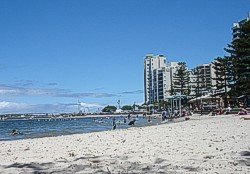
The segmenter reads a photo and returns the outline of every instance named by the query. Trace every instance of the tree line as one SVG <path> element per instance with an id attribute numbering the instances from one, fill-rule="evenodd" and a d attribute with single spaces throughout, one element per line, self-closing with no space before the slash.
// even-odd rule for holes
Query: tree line
<path id="1" fill-rule="evenodd" d="M 210 91 L 214 86 L 217 91 L 215 95 L 223 98 L 224 106 L 227 107 L 228 103 L 228 98 L 235 99 L 235 100 L 239 97 L 244 95 L 249 96 L 250 94 L 250 21 L 247 21 L 237 29 L 236 33 L 237 33 L 236 37 L 232 39 L 231 43 L 227 45 L 224 49 L 226 51 L 227 55 L 215 58 L 212 64 L 214 69 L 215 77 L 211 78 L 217 82 L 213 85 L 206 85 L 205 77 L 203 76 L 198 67 L 193 69 L 192 71 L 189 71 L 185 62 L 179 62 L 177 67 L 176 72 L 173 77 L 173 87 L 170 92 L 172 94 L 176 93 L 180 93 L 189 96 L 189 98 L 198 97 L 202 95 L 202 91 Z M 190 81 L 190 77 L 191 73 L 194 76 L 193 81 Z M 194 93 L 193 95 L 190 94 L 192 85 Z"/>
<path id="2" fill-rule="evenodd" d="M 146 106 L 142 105 L 138 105 L 134 104 L 135 105 L 126 105 L 122 106 L 121 110 L 126 111 L 132 111 L 136 108 L 141 109 L 146 109 Z M 117 109 L 117 107 L 115 106 L 111 106 L 109 105 L 105 107 L 102 109 L 102 112 L 106 112 L 111 113 L 116 111 Z"/>

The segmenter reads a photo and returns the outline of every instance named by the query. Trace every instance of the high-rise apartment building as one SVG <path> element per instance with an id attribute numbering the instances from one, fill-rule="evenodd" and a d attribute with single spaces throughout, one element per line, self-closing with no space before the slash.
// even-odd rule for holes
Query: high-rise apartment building
<path id="1" fill-rule="evenodd" d="M 173 94 L 174 90 L 173 88 L 174 80 L 173 78 L 176 72 L 178 66 L 178 62 L 169 62 L 166 67 L 166 96 L 169 96 Z"/>
<path id="2" fill-rule="evenodd" d="M 249 11 L 248 17 L 238 22 L 234 23 L 233 24 L 232 30 L 233 32 L 233 40 L 237 38 L 238 38 L 239 32 L 240 27 L 246 22 L 250 20 L 250 13 Z"/>
<path id="3" fill-rule="evenodd" d="M 173 82 L 173 77 L 176 71 L 177 65 L 178 67 L 178 62 L 173 62 L 167 63 L 166 58 L 164 55 L 157 55 L 155 56 L 151 54 L 147 54 L 144 60 L 144 85 L 145 99 L 145 103 L 150 104 L 154 103 L 155 102 L 166 101 L 167 97 L 170 96 L 173 90 L 172 88 Z"/>
<path id="4" fill-rule="evenodd" d="M 166 67 L 160 67 L 162 68 L 154 69 L 153 72 L 153 102 L 155 102 L 164 101 L 166 98 L 166 82 L 167 84 L 166 79 Z"/>
<path id="5" fill-rule="evenodd" d="M 164 92 L 165 78 L 165 73 L 166 61 L 166 57 L 163 55 L 158 55 L 154 56 L 153 54 L 147 54 L 144 60 L 144 85 L 145 99 L 145 103 L 150 104 L 150 103 L 154 103 L 155 101 L 164 100 L 164 96 L 165 90 Z"/>
<path id="6" fill-rule="evenodd" d="M 216 81 L 212 78 L 215 78 L 215 71 L 212 63 L 208 64 L 203 64 L 196 67 L 190 72 L 190 88 L 191 92 L 190 95 L 202 95 L 202 93 L 207 93 L 211 92 L 212 88 L 215 85 Z"/>

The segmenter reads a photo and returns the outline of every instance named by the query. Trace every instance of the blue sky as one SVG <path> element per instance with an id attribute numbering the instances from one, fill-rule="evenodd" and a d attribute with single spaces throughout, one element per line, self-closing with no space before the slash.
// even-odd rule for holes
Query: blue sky
<path id="1" fill-rule="evenodd" d="M 83 107 L 90 107 L 93 111 L 109 104 L 116 104 L 117 100 L 121 99 L 122 104 L 143 103 L 143 57 L 148 53 L 167 55 L 168 61 L 186 61 L 190 68 L 203 63 L 210 63 L 215 57 L 225 55 L 223 49 L 231 39 L 231 24 L 245 18 L 250 10 L 250 1 L 242 0 L 213 0 L 209 1 L 191 0 L 174 0 L 170 1 L 160 0 L 85 0 L 81 1 L 55 0 L 10 0 L 0 0 L 0 113 L 21 112 L 57 112 L 78 111 L 76 105 L 78 98 L 82 103 Z"/>

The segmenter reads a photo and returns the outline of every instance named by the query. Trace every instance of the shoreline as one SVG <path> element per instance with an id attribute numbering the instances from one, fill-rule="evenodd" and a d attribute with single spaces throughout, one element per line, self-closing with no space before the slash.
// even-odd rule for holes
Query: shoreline
<path id="1" fill-rule="evenodd" d="M 23 172 L 27 173 L 42 172 L 69 173 L 110 173 L 149 173 L 225 173 L 246 173 L 250 172 L 249 161 L 239 153 L 243 151 L 250 151 L 250 129 L 250 121 L 241 119 L 238 116 L 226 115 L 224 116 L 210 116 L 192 117 L 187 121 L 174 124 L 165 124 L 142 127 L 133 127 L 126 129 L 114 130 L 81 134 L 68 135 L 56 137 L 46 137 L 40 138 L 9 141 L 0 141 L 1 150 L 0 155 L 1 164 L 0 167 L 0 173 L 19 173 Z"/>
<path id="2" fill-rule="evenodd" d="M 110 125 L 110 129 L 108 130 L 93 130 L 88 132 L 76 133 L 71 132 L 71 133 L 62 134 L 61 135 L 59 130 L 58 133 L 60 134 L 55 135 L 41 134 L 43 135 L 37 135 L 37 137 L 19 137 L 19 135 L 15 135 L 13 140 L 12 138 L 6 139 L 0 139 L 0 142 L 5 141 L 13 141 L 17 140 L 34 139 L 39 138 L 54 137 L 58 137 L 63 136 L 83 134 L 99 132 L 112 131 L 112 125 Z M 124 127 L 123 128 L 123 123 L 121 128 L 118 122 L 117 125 L 118 123 L 116 130 L 120 130 L 133 128 L 137 127 L 141 128 L 139 127 L 157 126 L 163 124 L 172 124 L 180 122 L 182 122 L 186 121 L 185 118 L 186 117 L 180 117 L 178 118 L 170 119 L 166 122 L 162 122 L 162 121 L 158 123 L 150 123 L 143 125 L 137 124 L 130 126 L 128 126 L 126 123 L 125 125 L 129 127 Z M 132 116 L 131 119 L 136 118 L 135 116 Z M 161 119 L 160 115 L 159 118 L 159 117 L 154 119 Z M 96 127 L 101 126 L 103 125 L 96 125 Z M 25 135 L 26 134 L 21 134 L 21 136 Z M 22 120 L 25 121 L 30 121 L 28 120 Z M 93 117 L 89 117 L 87 118 L 91 118 Z M 31 121 L 35 121 L 37 120 L 33 120 Z M 94 117 L 92 118 L 97 118 L 95 117 Z M 103 118 L 102 116 L 101 118 Z M 54 121 L 53 119 L 52 121 Z M 15 138 L 16 136 L 16 140 Z"/>

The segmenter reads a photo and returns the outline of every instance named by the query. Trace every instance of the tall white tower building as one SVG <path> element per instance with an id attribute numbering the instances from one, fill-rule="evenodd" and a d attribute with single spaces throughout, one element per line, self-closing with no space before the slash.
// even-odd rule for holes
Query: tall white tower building
<path id="1" fill-rule="evenodd" d="M 144 60 L 144 85 L 145 99 L 145 103 L 150 104 L 150 103 L 154 103 L 155 101 L 164 100 L 164 90 L 163 92 L 164 86 L 164 81 L 166 77 L 165 75 L 166 69 L 166 57 L 163 55 L 158 55 L 154 56 L 153 54 L 147 54 Z"/>

